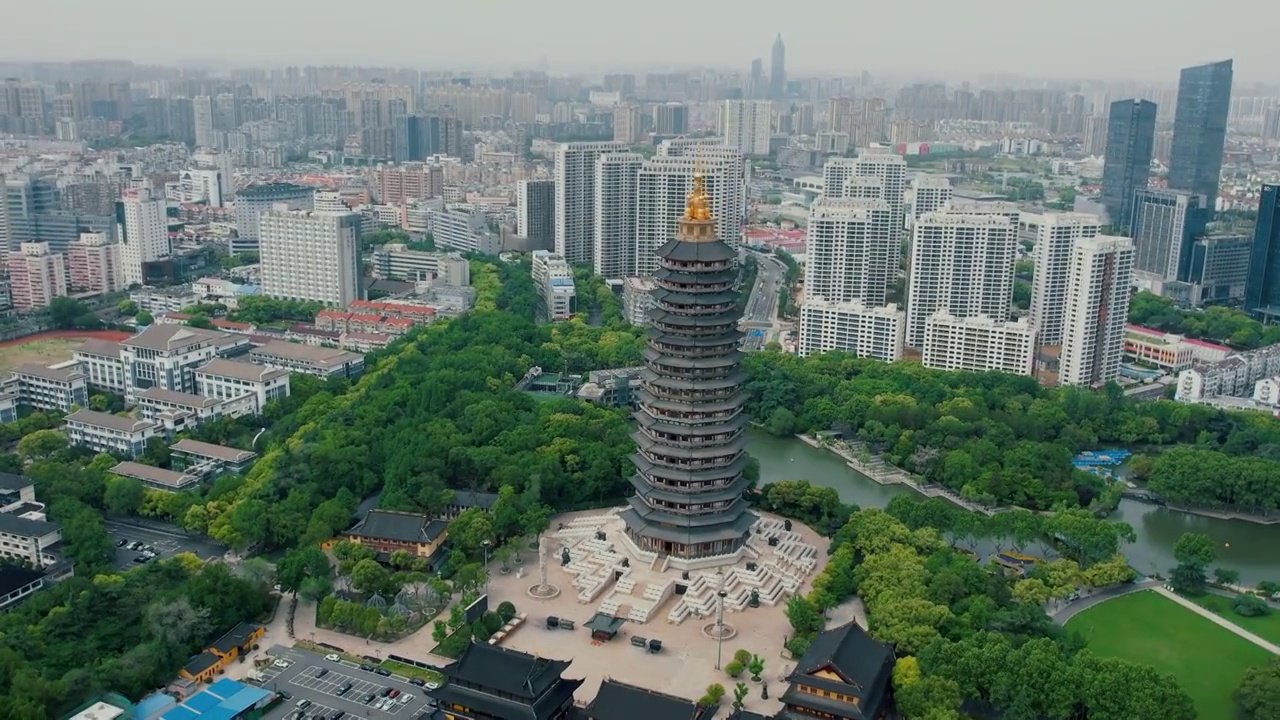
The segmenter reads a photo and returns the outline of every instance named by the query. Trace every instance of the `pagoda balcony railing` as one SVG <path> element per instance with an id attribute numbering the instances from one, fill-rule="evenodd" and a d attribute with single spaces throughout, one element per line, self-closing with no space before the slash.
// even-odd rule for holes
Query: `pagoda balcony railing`
<path id="1" fill-rule="evenodd" d="M 639 430 L 659 444 L 672 447 L 699 449 L 697 448 L 713 448 L 723 446 L 733 441 L 740 433 L 737 431 L 705 436 L 681 436 L 652 431 L 642 426 Z"/>
<path id="2" fill-rule="evenodd" d="M 663 420 L 675 422 L 687 425 L 708 425 L 720 423 L 730 420 L 739 415 L 742 410 L 731 410 L 708 412 L 695 412 L 669 411 L 646 405 L 643 409 L 651 416 L 658 420 Z"/>
<path id="3" fill-rule="evenodd" d="M 673 380 L 686 380 L 690 381 L 709 380 L 718 380 L 726 378 L 735 373 L 738 368 L 737 362 L 714 370 L 677 368 L 670 366 L 646 363 L 646 367 L 660 377 Z"/>
<path id="4" fill-rule="evenodd" d="M 669 280 L 659 280 L 655 279 L 655 286 L 676 292 L 694 293 L 715 292 L 724 292 L 732 290 L 734 283 L 725 283 L 703 284 L 673 282 Z"/>
<path id="5" fill-rule="evenodd" d="M 673 356 L 694 358 L 713 357 L 727 355 L 737 350 L 739 341 L 734 340 L 715 345 L 706 345 L 696 346 L 676 345 L 655 341 L 650 343 L 650 347 L 664 354 Z"/>
<path id="6" fill-rule="evenodd" d="M 694 338 L 714 338 L 738 331 L 738 320 L 721 324 L 695 327 L 691 327 L 661 322 L 657 322 L 653 325 L 663 332 L 678 336 Z"/>
<path id="7" fill-rule="evenodd" d="M 731 268 L 729 261 L 697 261 L 689 262 L 672 260 L 664 258 L 659 258 L 658 263 L 659 267 L 679 271 L 721 271 Z"/>
<path id="8" fill-rule="evenodd" d="M 734 303 L 720 303 L 708 305 L 695 304 L 697 305 L 662 302 L 657 305 L 661 309 L 681 315 L 693 317 L 711 315 L 723 313 L 730 310 L 734 307 Z"/>
<path id="9" fill-rule="evenodd" d="M 643 502 L 650 507 L 661 512 L 686 516 L 693 516 L 712 515 L 723 512 L 733 505 L 734 500 L 686 505 L 674 504 L 650 498 L 642 498 Z"/>
<path id="10" fill-rule="evenodd" d="M 675 470 L 695 470 L 721 467 L 732 463 L 737 458 L 737 453 L 730 455 L 699 459 L 673 458 L 663 455 L 656 455 L 652 451 L 640 450 L 640 454 L 654 464 Z"/>
<path id="11" fill-rule="evenodd" d="M 739 391 L 735 386 L 718 391 L 700 390 L 669 390 L 647 383 L 642 383 L 642 387 L 656 398 L 664 400 L 669 400 L 679 402 L 718 402 L 734 398 Z"/>
<path id="12" fill-rule="evenodd" d="M 731 486 L 737 478 L 731 478 L 721 481 L 701 483 L 673 483 L 658 477 L 650 476 L 645 476 L 647 483 L 657 489 L 683 494 L 694 495 L 719 490 Z"/>

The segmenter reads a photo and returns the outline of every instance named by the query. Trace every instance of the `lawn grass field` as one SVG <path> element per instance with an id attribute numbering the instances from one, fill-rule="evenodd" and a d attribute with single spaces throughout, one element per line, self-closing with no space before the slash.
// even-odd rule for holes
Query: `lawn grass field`
<path id="1" fill-rule="evenodd" d="M 0 370 L 10 370 L 24 363 L 37 363 L 48 365 L 72 359 L 73 350 L 84 343 L 84 338 L 49 338 L 32 339 L 28 342 L 0 347 Z"/>
<path id="2" fill-rule="evenodd" d="M 1109 600 L 1082 612 L 1068 621 L 1067 627 L 1080 633 L 1087 639 L 1089 648 L 1099 654 L 1151 665 L 1160 671 L 1173 674 L 1194 702 L 1201 720 L 1233 720 L 1236 716 L 1231 696 L 1248 668 L 1264 664 L 1272 657 L 1270 653 L 1153 591 L 1147 590 Z"/>
<path id="3" fill-rule="evenodd" d="M 1220 616 L 1230 622 L 1264 639 L 1280 645 L 1280 613 L 1274 612 L 1270 615 L 1258 617 L 1246 617 L 1238 614 L 1232 608 L 1232 598 L 1211 594 L 1198 597 L 1188 597 L 1188 599 Z"/>

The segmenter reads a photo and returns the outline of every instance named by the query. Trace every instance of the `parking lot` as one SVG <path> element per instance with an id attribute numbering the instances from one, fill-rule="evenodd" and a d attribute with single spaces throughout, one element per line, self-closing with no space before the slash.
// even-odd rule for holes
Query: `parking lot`
<path id="1" fill-rule="evenodd" d="M 104 524 L 116 547 L 116 556 L 117 566 L 122 569 L 138 566 L 136 560 L 144 555 L 141 550 L 132 550 L 125 546 L 120 546 L 120 541 L 140 543 L 151 548 L 158 558 L 168 557 L 182 552 L 191 552 L 204 559 L 221 557 L 226 549 L 209 541 L 189 537 L 178 532 L 143 525 L 112 520 L 105 520 Z"/>
<path id="2" fill-rule="evenodd" d="M 297 703 L 304 699 L 311 702 L 304 710 L 306 718 L 331 718 L 341 710 L 348 717 L 360 718 L 410 720 L 426 710 L 425 690 L 396 676 L 386 677 L 364 670 L 348 661 L 332 662 L 317 654 L 298 648 L 275 646 L 270 649 L 271 655 L 288 663 L 288 667 L 282 668 L 272 665 L 260 669 L 262 686 L 277 692 L 287 692 L 293 697 L 271 711 L 265 717 L 274 720 L 294 716 L 299 709 Z M 351 687 L 339 696 L 339 691 L 349 683 Z M 390 699 L 388 690 L 394 690 L 398 696 Z M 407 702 L 399 701 L 407 695 L 413 698 Z"/>

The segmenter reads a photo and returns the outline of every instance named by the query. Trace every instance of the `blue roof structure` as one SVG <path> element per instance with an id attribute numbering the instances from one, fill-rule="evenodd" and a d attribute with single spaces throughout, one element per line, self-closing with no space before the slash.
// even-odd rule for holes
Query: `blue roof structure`
<path id="1" fill-rule="evenodd" d="M 214 683 L 204 690 L 188 698 L 183 704 L 173 708 L 161 716 L 161 720 L 231 720 L 272 694 L 268 691 L 227 678 L 223 678 Z"/>
<path id="2" fill-rule="evenodd" d="M 135 713 L 138 720 L 147 720 L 174 706 L 176 702 L 173 697 L 162 692 L 156 692 L 142 699 L 136 704 Z"/>

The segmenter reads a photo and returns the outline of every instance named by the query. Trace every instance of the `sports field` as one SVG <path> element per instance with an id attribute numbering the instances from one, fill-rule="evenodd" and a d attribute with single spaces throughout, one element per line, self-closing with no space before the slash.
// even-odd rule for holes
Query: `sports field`
<path id="1" fill-rule="evenodd" d="M 1265 663 L 1272 657 L 1270 653 L 1168 599 L 1148 590 L 1112 599 L 1078 614 L 1067 623 L 1067 627 L 1078 631 L 1087 638 L 1088 646 L 1098 654 L 1121 658 L 1150 665 L 1161 671 L 1173 674 L 1192 699 L 1202 720 L 1232 720 L 1236 717 L 1231 697 L 1247 668 Z"/>
<path id="2" fill-rule="evenodd" d="M 0 343 L 0 371 L 6 371 L 25 363 L 37 363 L 49 365 L 71 359 L 73 350 L 91 338 L 119 341 L 129 337 L 128 333 L 113 331 L 54 331 L 30 336 L 11 341 Z"/>

